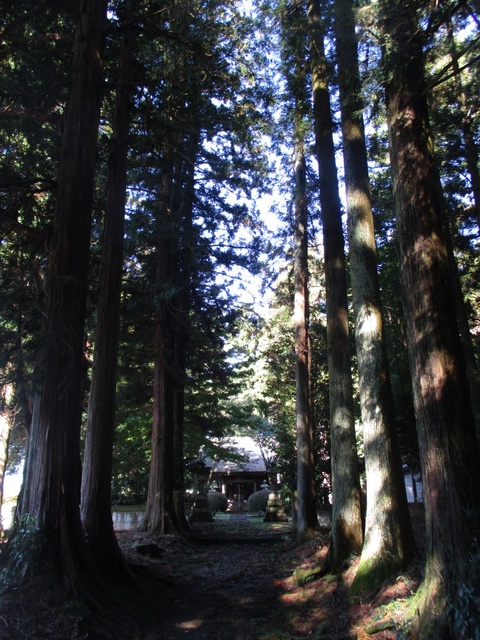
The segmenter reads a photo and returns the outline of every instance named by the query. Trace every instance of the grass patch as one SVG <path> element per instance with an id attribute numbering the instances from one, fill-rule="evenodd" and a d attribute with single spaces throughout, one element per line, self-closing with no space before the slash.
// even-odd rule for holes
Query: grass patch
<path id="1" fill-rule="evenodd" d="M 386 581 L 392 577 L 398 571 L 398 567 L 387 559 L 376 559 L 368 558 L 366 559 L 361 559 L 353 582 L 349 590 L 351 596 L 358 596 L 365 595 L 372 592 L 382 585 Z"/>
<path id="2" fill-rule="evenodd" d="M 312 567 L 307 569 L 297 568 L 294 570 L 293 577 L 294 581 L 297 586 L 303 586 L 315 580 L 322 575 L 323 571 L 322 567 Z"/>

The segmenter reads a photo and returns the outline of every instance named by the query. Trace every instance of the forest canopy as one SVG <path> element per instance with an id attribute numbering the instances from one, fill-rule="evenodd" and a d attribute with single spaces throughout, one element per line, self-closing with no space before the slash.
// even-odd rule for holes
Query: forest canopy
<path id="1" fill-rule="evenodd" d="M 480 606 L 473 596 L 463 603 L 467 622 L 445 607 L 479 586 L 467 568 L 471 558 L 478 562 L 480 397 L 478 363 L 480 332 L 479 8 L 477 1 L 415 2 L 288 1 L 176 0 L 163 5 L 151 0 L 85 0 L 74 7 L 55 2 L 7 2 L 1 31 L 0 292 L 0 505 L 5 475 L 23 466 L 23 484 L 9 545 L 27 518 L 39 540 L 31 561 L 18 568 L 6 544 L 5 565 L 25 579 L 43 570 L 61 584 L 86 593 L 97 580 L 135 582 L 117 545 L 111 519 L 111 504 L 146 504 L 143 528 L 153 534 L 189 535 L 185 498 L 192 461 L 228 455 L 220 444 L 231 435 L 248 435 L 273 449 L 272 467 L 281 479 L 283 500 L 297 502 L 297 539 L 304 539 L 318 528 L 317 508 L 332 504 L 332 527 L 327 570 L 334 572 L 353 554 L 362 555 L 354 588 L 359 591 L 408 565 L 414 553 L 402 467 L 422 476 L 427 527 L 424 582 L 419 597 L 418 638 L 469 637 Z M 433 629 L 439 619 L 448 633 L 440 637 Z"/>

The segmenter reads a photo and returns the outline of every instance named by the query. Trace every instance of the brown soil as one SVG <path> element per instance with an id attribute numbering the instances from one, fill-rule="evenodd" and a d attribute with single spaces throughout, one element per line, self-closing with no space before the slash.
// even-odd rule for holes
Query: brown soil
<path id="1" fill-rule="evenodd" d="M 328 537 L 324 534 L 300 546 L 294 545 L 291 525 L 287 523 L 264 523 L 262 518 L 220 515 L 213 523 L 192 525 L 193 544 L 169 536 L 154 537 L 132 532 L 119 532 L 118 539 L 126 558 L 141 569 L 140 587 L 136 595 L 119 591 L 110 600 L 111 606 L 90 614 L 74 600 L 65 601 L 56 594 L 46 594 L 39 585 L 17 591 L 10 591 L 0 596 L 0 640 L 101 640 L 178 640 L 321 640 L 366 639 L 385 640 L 408 638 L 408 627 L 404 615 L 409 600 L 417 588 L 420 576 L 417 565 L 362 599 L 348 597 L 348 588 L 355 574 L 357 559 L 352 560 L 340 576 L 315 576 L 327 552 Z M 422 516 L 414 511 L 417 534 L 421 535 Z"/>

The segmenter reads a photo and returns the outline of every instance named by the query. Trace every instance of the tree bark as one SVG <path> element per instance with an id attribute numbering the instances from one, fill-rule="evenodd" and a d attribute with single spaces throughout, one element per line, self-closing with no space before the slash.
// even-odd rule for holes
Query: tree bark
<path id="1" fill-rule="evenodd" d="M 157 289 L 157 309 L 155 337 L 154 401 L 152 435 L 152 455 L 146 511 L 143 526 L 147 530 L 181 534 L 188 527 L 183 506 L 184 480 L 184 411 L 186 370 L 189 347 L 190 290 L 193 265 L 192 254 L 195 243 L 193 222 L 195 197 L 195 169 L 201 141 L 203 94 L 204 88 L 188 72 L 189 58 L 181 50 L 174 61 L 171 82 L 171 96 L 165 116 L 169 124 L 165 134 L 158 231 L 156 285 Z M 172 14 L 183 11 L 180 6 L 172 5 Z"/>
<path id="2" fill-rule="evenodd" d="M 21 501 L 18 511 L 20 517 L 28 515 L 34 519 L 42 534 L 37 558 L 33 558 L 23 570 L 35 569 L 53 575 L 58 581 L 76 588 L 89 573 L 90 567 L 86 556 L 80 520 L 80 430 L 83 396 L 82 381 L 84 334 L 94 175 L 103 78 L 102 50 L 106 23 L 107 0 L 82 1 L 75 38 L 72 79 L 64 121 L 63 143 L 58 178 L 54 233 L 47 280 L 45 343 L 43 357 L 43 385 L 33 417 Z"/>
<path id="3" fill-rule="evenodd" d="M 197 123 L 188 131 L 178 131 L 170 156 L 165 158 L 162 214 L 157 259 L 157 286 L 160 292 L 157 313 L 155 341 L 156 361 L 154 375 L 154 416 L 152 432 L 152 460 L 146 511 L 143 527 L 152 531 L 181 533 L 188 527 L 183 506 L 184 470 L 183 446 L 184 426 L 184 397 L 188 351 L 190 296 L 192 265 L 195 168 L 200 142 L 200 131 Z"/>
<path id="4" fill-rule="evenodd" d="M 128 144 L 134 61 L 134 45 L 135 35 L 131 26 L 136 0 L 127 0 L 123 20 L 125 27 L 114 113 L 108 175 L 102 260 L 99 284 L 93 366 L 88 411 L 81 493 L 81 518 L 89 548 L 95 563 L 104 579 L 115 582 L 124 581 L 130 582 L 132 577 L 120 551 L 113 527 L 111 511 L 111 479 L 113 444 L 116 410 L 117 359 L 120 327 L 120 305 L 123 259 L 124 218 L 126 198 Z"/>
<path id="5" fill-rule="evenodd" d="M 182 154 L 180 187 L 178 197 L 180 202 L 181 240 L 178 252 L 177 285 L 174 306 L 175 311 L 174 326 L 175 330 L 173 412 L 174 432 L 174 484 L 175 508 L 178 525 L 182 531 L 188 528 L 184 506 L 184 422 L 186 371 L 189 351 L 190 327 L 189 320 L 191 305 L 191 284 L 193 265 L 193 249 L 195 245 L 194 229 L 195 171 L 200 145 L 200 130 L 195 125 L 184 141 L 184 150 Z"/>
<path id="6" fill-rule="evenodd" d="M 175 153 L 172 145 L 169 153 L 165 156 L 163 166 L 161 204 L 160 214 L 158 222 L 157 261 L 156 270 L 157 308 L 155 322 L 154 347 L 155 358 L 154 369 L 152 431 L 152 452 L 146 508 L 142 528 L 152 532 L 165 534 L 178 530 L 179 526 L 176 516 L 173 498 L 175 469 L 174 436 L 174 340 L 175 329 L 172 313 L 172 299 L 174 287 L 175 256 L 178 250 L 178 238 L 173 201 L 175 166 Z"/>
<path id="7" fill-rule="evenodd" d="M 325 60 L 319 4 L 318 0 L 309 0 L 308 5 L 308 14 L 315 125 L 315 147 L 319 168 L 324 247 L 327 318 L 327 341 L 330 405 L 332 480 L 332 530 L 329 559 L 332 570 L 336 570 L 352 553 L 361 551 L 363 540 L 363 520 L 355 434 L 353 406 L 353 392 L 351 372 L 344 242 L 333 139 L 327 69 Z"/>
<path id="8" fill-rule="evenodd" d="M 308 285 L 308 241 L 307 226 L 308 214 L 306 190 L 306 174 L 305 159 L 302 142 L 296 141 L 295 168 L 295 280 L 294 313 L 296 369 L 296 427 L 297 457 L 297 534 L 300 539 L 313 535 L 318 526 L 318 520 L 316 512 L 316 501 L 314 465 L 313 428 L 310 398 L 309 369 L 309 347 L 308 332 L 309 310 Z"/>
<path id="9" fill-rule="evenodd" d="M 384 62 L 386 77 L 386 97 L 393 180 L 397 213 L 397 230 L 401 268 L 403 302 L 407 321 L 408 345 L 421 457 L 426 519 L 426 571 L 419 598 L 420 614 L 415 634 L 419 638 L 473 637 L 478 613 L 474 608 L 474 599 L 460 596 L 466 586 L 478 592 L 478 573 L 470 569 L 478 551 L 475 542 L 480 534 L 479 456 L 468 390 L 464 360 L 455 315 L 451 309 L 452 292 L 449 277 L 448 255 L 444 234 L 444 205 L 438 172 L 435 164 L 425 92 L 422 33 L 418 26 L 414 5 L 394 0 L 381 2 L 381 22 L 385 39 Z M 455 624 L 454 610 L 465 610 L 465 628 L 462 636 Z"/>
<path id="10" fill-rule="evenodd" d="M 362 110 L 361 88 L 352 0 L 335 0 L 335 27 L 341 110 L 343 149 L 344 156 L 353 305 L 355 322 L 355 339 L 358 362 L 360 404 L 363 428 L 367 497 L 365 538 L 361 559 L 352 589 L 361 591 L 381 581 L 394 571 L 408 563 L 413 556 L 414 542 L 407 501 L 393 407 L 393 398 L 387 359 L 383 317 L 377 271 L 377 261 Z"/>

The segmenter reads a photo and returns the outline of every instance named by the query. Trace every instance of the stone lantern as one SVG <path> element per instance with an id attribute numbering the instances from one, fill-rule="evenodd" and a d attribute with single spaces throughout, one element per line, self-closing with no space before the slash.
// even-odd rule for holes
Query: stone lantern
<path id="1" fill-rule="evenodd" d="M 207 491 L 207 485 L 210 469 L 206 467 L 203 461 L 199 460 L 188 466 L 195 478 L 197 487 L 197 494 L 195 498 L 192 512 L 189 519 L 190 522 L 213 522 L 214 520 L 209 505 Z"/>

